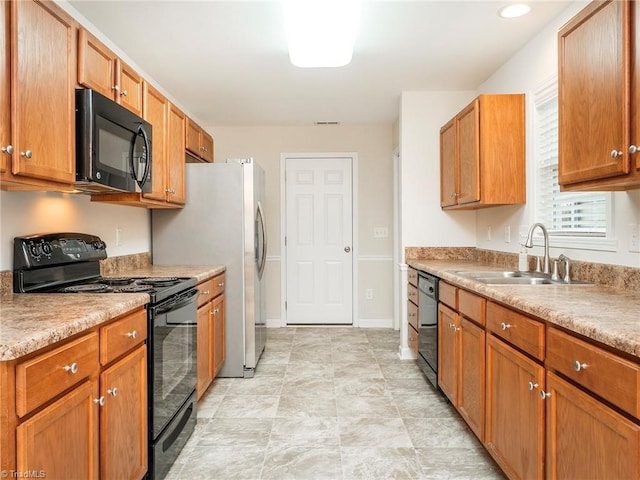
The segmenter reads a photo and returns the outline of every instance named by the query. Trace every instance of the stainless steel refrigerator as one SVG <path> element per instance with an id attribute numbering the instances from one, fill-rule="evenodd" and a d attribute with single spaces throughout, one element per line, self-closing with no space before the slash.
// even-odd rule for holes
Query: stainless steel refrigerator
<path id="1" fill-rule="evenodd" d="M 221 163 L 186 163 L 186 206 L 181 210 L 154 210 L 151 215 L 152 235 L 152 258 L 155 265 L 225 265 L 226 343 L 226 358 L 218 377 L 252 377 L 259 358 L 265 347 L 266 339 L 264 272 L 266 256 L 266 227 L 264 214 L 265 178 L 263 169 L 252 159 L 236 159 Z"/>

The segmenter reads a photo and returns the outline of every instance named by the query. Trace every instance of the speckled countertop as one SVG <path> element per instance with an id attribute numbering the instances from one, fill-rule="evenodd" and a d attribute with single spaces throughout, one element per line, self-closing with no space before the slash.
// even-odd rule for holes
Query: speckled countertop
<path id="1" fill-rule="evenodd" d="M 0 361 L 6 361 L 18 358 L 93 327 L 126 313 L 149 302 L 149 295 L 134 293 L 120 294 L 108 294 L 12 294 L 0 296 Z M 104 276 L 130 276 L 134 277 L 151 276 L 166 277 L 170 276 L 187 277 L 195 277 L 199 283 L 225 271 L 225 266 L 160 266 L 150 265 L 145 267 L 133 268 L 111 273 Z"/>
<path id="2" fill-rule="evenodd" d="M 487 298 L 492 299 L 553 324 L 560 326 L 617 349 L 640 358 L 640 292 L 633 290 L 622 290 L 599 285 L 544 285 L 532 286 L 528 285 L 490 286 L 453 273 L 464 270 L 504 270 L 504 268 L 474 261 L 462 260 L 418 260 L 406 261 L 410 266 L 435 275 L 451 283 L 477 293 Z"/>

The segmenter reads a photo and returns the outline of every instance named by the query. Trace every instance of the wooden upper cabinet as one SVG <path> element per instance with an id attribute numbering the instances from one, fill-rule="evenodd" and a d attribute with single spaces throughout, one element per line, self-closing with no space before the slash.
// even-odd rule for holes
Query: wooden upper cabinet
<path id="1" fill-rule="evenodd" d="M 72 19 L 52 2 L 18 1 L 11 3 L 11 82 L 12 174 L 57 182 L 71 185 L 75 179 L 75 96 L 74 87 L 76 82 L 75 63 L 75 25 Z M 5 3 L 2 9 L 6 15 Z"/>
<path id="2" fill-rule="evenodd" d="M 80 28 L 78 35 L 78 83 L 94 90 L 124 106 L 138 115 L 142 116 L 142 77 L 115 55 L 112 51 L 93 35 L 84 28 Z"/>
<path id="3" fill-rule="evenodd" d="M 638 42 L 639 12 L 636 2 L 605 1 L 591 3 L 564 26 L 558 34 L 559 83 L 559 183 L 563 190 L 608 190 L 640 188 L 640 175 L 637 170 L 640 163 L 640 152 L 635 153 L 640 145 L 640 117 L 638 103 L 640 99 L 638 69 L 639 53 Z"/>
<path id="4" fill-rule="evenodd" d="M 167 154 L 167 187 L 166 189 L 168 202 L 179 204 L 184 204 L 186 200 L 185 177 L 185 139 L 186 117 L 184 113 L 170 102 L 168 111 Z"/>
<path id="5" fill-rule="evenodd" d="M 440 155 L 441 177 L 441 206 L 445 207 L 457 204 L 456 191 L 456 186 L 458 182 L 456 139 L 456 123 L 454 118 L 441 128 L 440 133 Z"/>
<path id="6" fill-rule="evenodd" d="M 208 162 L 213 162 L 214 153 L 213 152 L 213 137 L 206 132 L 201 127 L 188 117 L 186 118 L 186 150 L 199 159 Z"/>
<path id="7" fill-rule="evenodd" d="M 10 118 L 10 38 L 9 9 L 10 5 L 7 0 L 0 0 L 0 25 L 3 29 L 0 33 L 0 173 L 10 171 L 11 167 L 11 156 L 10 151 L 12 151 L 11 141 Z"/>
<path id="8" fill-rule="evenodd" d="M 525 143 L 525 94 L 506 94 L 504 95 L 480 95 L 441 129 L 441 206 L 447 209 L 471 209 L 510 204 L 520 204 L 526 202 Z"/>
<path id="9" fill-rule="evenodd" d="M 166 197 L 166 160 L 168 115 L 169 103 L 165 96 L 147 82 L 143 82 L 143 93 L 144 103 L 143 118 L 152 125 L 152 192 L 143 194 L 144 197 L 164 201 Z"/>

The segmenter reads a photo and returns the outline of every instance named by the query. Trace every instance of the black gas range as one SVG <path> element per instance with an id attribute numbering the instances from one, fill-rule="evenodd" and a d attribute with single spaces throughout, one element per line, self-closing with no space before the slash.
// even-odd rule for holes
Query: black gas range
<path id="1" fill-rule="evenodd" d="M 165 476 L 193 431 L 196 423 L 196 335 L 198 291 L 195 278 L 172 277 L 104 277 L 100 275 L 100 260 L 107 258 L 106 245 L 98 236 L 80 233 L 53 233 L 14 238 L 14 258 L 13 281 L 14 293 L 88 294 L 147 293 L 151 301 L 146 305 L 148 322 L 147 352 L 149 460 L 148 479 L 160 479 Z"/>

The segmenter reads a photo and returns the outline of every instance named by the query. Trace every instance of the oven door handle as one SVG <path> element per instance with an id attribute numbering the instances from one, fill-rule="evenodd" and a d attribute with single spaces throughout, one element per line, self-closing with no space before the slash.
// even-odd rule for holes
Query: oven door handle
<path id="1" fill-rule="evenodd" d="M 162 314 L 166 313 L 170 311 L 176 310 L 194 301 L 199 293 L 198 289 L 194 288 L 170 301 L 166 303 L 159 305 L 156 309 L 156 314 Z"/>

